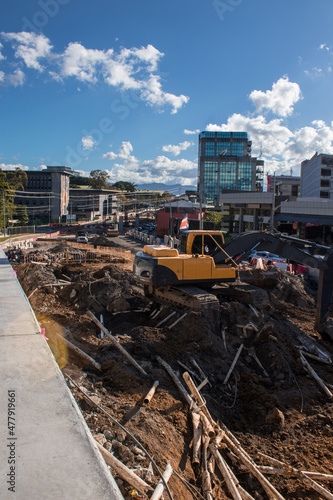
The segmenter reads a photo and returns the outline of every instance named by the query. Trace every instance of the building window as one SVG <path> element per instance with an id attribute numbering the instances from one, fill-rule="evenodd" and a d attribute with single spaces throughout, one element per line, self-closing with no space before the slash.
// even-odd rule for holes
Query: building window
<path id="1" fill-rule="evenodd" d="M 215 156 L 215 143 L 213 142 L 206 142 L 205 145 L 205 156 Z"/>
<path id="2" fill-rule="evenodd" d="M 320 186 L 323 187 L 330 187 L 330 181 L 328 180 L 323 180 L 323 178 L 320 182 Z"/>
<path id="3" fill-rule="evenodd" d="M 330 198 L 330 193 L 326 191 L 320 191 L 320 198 L 326 198 L 326 199 Z"/>
<path id="4" fill-rule="evenodd" d="M 292 188 L 292 196 L 297 197 L 298 195 L 298 187 L 297 185 L 293 185 Z"/>
<path id="5" fill-rule="evenodd" d="M 331 176 L 331 169 L 327 169 L 323 168 L 321 170 L 321 176 Z"/>
<path id="6" fill-rule="evenodd" d="M 225 155 L 230 156 L 230 142 L 218 142 L 216 145 L 216 156 L 217 156 L 225 150 L 227 150 L 225 154 Z"/>
<path id="7" fill-rule="evenodd" d="M 243 157 L 244 155 L 244 143 L 240 142 L 235 142 L 237 143 L 232 143 L 232 155 L 238 156 L 239 157 Z"/>

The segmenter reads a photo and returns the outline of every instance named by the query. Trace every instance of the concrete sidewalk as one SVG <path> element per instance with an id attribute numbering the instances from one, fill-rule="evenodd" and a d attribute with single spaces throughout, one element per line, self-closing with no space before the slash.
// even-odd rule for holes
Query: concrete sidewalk
<path id="1" fill-rule="evenodd" d="M 2 249 L 0 249 L 0 499 L 25 500 L 29 498 L 36 500 L 60 499 L 65 500 L 124 500 L 98 449 L 90 432 L 54 358 L 45 340 L 42 335 L 29 303 Z"/>

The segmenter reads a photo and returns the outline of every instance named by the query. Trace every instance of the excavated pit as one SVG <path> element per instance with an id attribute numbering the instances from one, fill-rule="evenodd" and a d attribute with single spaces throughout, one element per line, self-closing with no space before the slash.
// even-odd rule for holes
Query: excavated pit
<path id="1" fill-rule="evenodd" d="M 194 358 L 210 382 L 201 391 L 213 418 L 227 425 L 255 461 L 258 450 L 298 468 L 333 474 L 333 402 L 306 372 L 301 364 L 298 347 L 305 344 L 313 355 L 321 356 L 319 349 L 330 357 L 333 344 L 314 330 L 316 292 L 302 279 L 277 270 L 247 272 L 246 282 L 265 290 L 269 299 L 268 304 L 260 308 L 229 298 L 220 298 L 218 329 L 199 311 L 187 311 L 187 316 L 170 330 L 168 326 L 185 312 L 181 307 L 156 305 L 147 299 L 131 274 L 131 262 L 113 263 L 100 262 L 81 264 L 66 262 L 60 259 L 47 263 L 13 263 L 20 281 L 49 340 L 49 344 L 62 370 L 91 395 L 133 434 L 155 458 L 162 470 L 169 461 L 177 472 L 200 491 L 201 477 L 191 463 L 192 427 L 187 405 L 157 358 L 162 357 L 181 376 L 185 370 L 178 362 L 196 372 L 198 385 L 202 377 L 191 362 Z M 93 434 L 104 434 L 104 447 L 154 486 L 158 480 L 156 473 L 152 476 L 148 458 L 138 449 L 134 441 L 83 397 L 82 393 L 72 384 L 72 391 Z M 286 499 L 319 499 L 320 495 L 295 478 L 271 475 L 269 479 Z M 100 329 L 86 316 L 89 310 L 99 319 L 102 314 L 105 326 L 146 371 L 148 376 L 141 375 L 113 345 L 107 337 L 101 338 Z M 238 481 L 256 498 L 266 498 L 260 484 L 243 470 L 237 470 Z M 101 364 L 100 372 L 67 347 L 61 339 L 61 334 Z M 188 489 L 174 474 L 169 486 L 177 500 L 194 498 Z M 333 366 L 308 359 L 320 377 L 333 387 Z M 213 492 L 214 499 L 230 498 L 220 473 L 216 472 L 216 482 Z M 143 407 L 142 400 L 155 380 L 159 380 L 160 384 L 150 404 Z M 242 352 L 228 383 L 223 383 L 237 351 L 243 343 Z M 132 488 L 118 477 L 118 482 L 125 498 L 131 499 Z M 160 326 L 156 326 L 173 311 L 174 318 Z M 51 254 L 65 250 L 58 246 L 47 250 Z M 333 492 L 333 483 L 326 483 L 326 487 Z"/>

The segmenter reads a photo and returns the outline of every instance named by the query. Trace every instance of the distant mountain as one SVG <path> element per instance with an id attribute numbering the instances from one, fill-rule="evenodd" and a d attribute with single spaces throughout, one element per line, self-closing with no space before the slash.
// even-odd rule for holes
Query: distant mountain
<path id="1" fill-rule="evenodd" d="M 136 185 L 136 189 L 139 190 L 150 190 L 163 191 L 167 191 L 174 195 L 186 193 L 184 192 L 188 190 L 196 191 L 198 186 L 194 185 L 183 185 L 177 184 L 169 185 L 161 183 L 148 183 L 146 184 L 140 184 Z"/>

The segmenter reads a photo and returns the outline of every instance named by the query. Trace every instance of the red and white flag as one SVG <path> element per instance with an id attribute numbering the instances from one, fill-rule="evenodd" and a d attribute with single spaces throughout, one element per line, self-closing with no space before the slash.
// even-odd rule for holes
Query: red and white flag
<path id="1" fill-rule="evenodd" d="M 184 231 L 188 229 L 189 229 L 188 215 L 186 213 L 186 215 L 182 220 L 180 224 L 180 231 Z"/>

